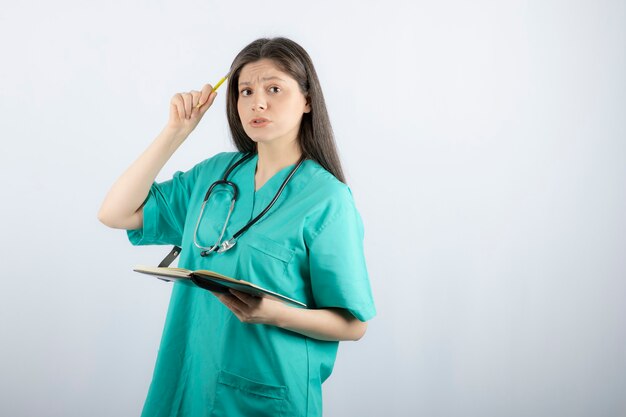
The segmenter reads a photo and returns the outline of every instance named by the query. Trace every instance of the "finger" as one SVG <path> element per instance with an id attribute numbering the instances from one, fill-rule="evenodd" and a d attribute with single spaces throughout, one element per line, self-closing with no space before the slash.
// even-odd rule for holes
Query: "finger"
<path id="1" fill-rule="evenodd" d="M 226 293 L 217 293 L 213 292 L 214 296 L 215 294 L 219 300 L 230 309 L 236 308 L 240 313 L 242 309 L 246 305 L 242 303 L 242 301 L 233 295 Z"/>
<path id="2" fill-rule="evenodd" d="M 216 97 L 217 93 L 215 92 L 211 92 L 207 101 L 202 104 L 198 111 L 200 114 L 200 116 L 203 116 L 213 103 Z"/>
<path id="3" fill-rule="evenodd" d="M 200 102 L 195 106 L 194 107 L 192 111 L 192 116 L 195 117 L 199 114 L 201 118 L 211 105 L 213 101 L 213 100 L 210 96 L 208 101 L 207 99 L 204 103 Z"/>
<path id="4" fill-rule="evenodd" d="M 178 116 L 181 120 L 184 119 L 184 102 L 181 94 L 177 92 L 173 97 L 171 101 L 171 106 L 174 106 L 174 109 L 171 109 L 171 113 L 178 115 Z"/>
<path id="5" fill-rule="evenodd" d="M 241 310 L 234 300 L 230 297 L 224 295 L 221 299 L 222 303 L 230 309 L 239 313 Z"/>
<path id="6" fill-rule="evenodd" d="M 185 117 L 187 119 L 191 118 L 192 104 L 192 95 L 189 93 L 184 93 L 182 95 L 184 103 Z"/>
<path id="7" fill-rule="evenodd" d="M 178 108 L 174 102 L 171 102 L 170 105 L 170 120 L 175 120 L 181 117 L 178 111 Z"/>
<path id="8" fill-rule="evenodd" d="M 201 90 L 201 93 L 198 104 L 195 106 L 199 108 L 205 104 L 208 100 L 213 92 L 213 87 L 209 84 L 205 84 Z"/>
<path id="9" fill-rule="evenodd" d="M 228 301 L 227 298 L 223 293 L 211 291 L 211 292 L 218 300 L 224 304 L 227 304 Z"/>
<path id="10" fill-rule="evenodd" d="M 232 312 L 241 320 L 243 316 L 243 313 L 240 308 L 239 308 L 226 296 L 222 295 L 218 297 L 222 304 Z"/>
<path id="11" fill-rule="evenodd" d="M 222 298 L 220 298 L 223 304 L 239 318 L 239 320 L 243 321 L 244 317 L 244 312 L 242 308 L 238 305 L 236 300 L 232 297 L 230 296 L 222 295 Z"/>
<path id="12" fill-rule="evenodd" d="M 212 92 L 209 98 L 199 110 L 200 110 L 203 115 L 211 106 L 215 100 L 217 95 L 217 92 Z"/>
<path id="13" fill-rule="evenodd" d="M 229 303 L 229 301 L 232 297 L 231 295 L 219 292 L 210 291 L 221 301 L 219 302 L 221 302 L 225 304 Z"/>
<path id="14" fill-rule="evenodd" d="M 193 101 L 192 99 L 192 104 L 193 106 L 191 110 L 191 118 L 195 118 L 201 111 L 201 103 L 202 98 L 201 97 L 202 93 L 194 90 L 192 93 Z"/>
<path id="15" fill-rule="evenodd" d="M 258 297 L 254 297 L 250 295 L 243 292 L 232 289 L 228 290 L 242 302 L 248 306 L 255 305 L 258 301 Z"/>
<path id="16" fill-rule="evenodd" d="M 196 90 L 191 90 L 190 93 L 192 97 L 192 109 L 198 107 L 199 101 L 202 93 Z"/>

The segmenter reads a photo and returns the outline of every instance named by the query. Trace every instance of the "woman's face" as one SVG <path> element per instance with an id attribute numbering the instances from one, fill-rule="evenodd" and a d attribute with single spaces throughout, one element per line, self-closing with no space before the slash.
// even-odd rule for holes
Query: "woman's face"
<path id="1" fill-rule="evenodd" d="M 256 143 L 269 146 L 284 145 L 296 140 L 303 114 L 310 112 L 310 106 L 295 80 L 285 73 L 279 70 L 270 58 L 246 64 L 242 69 L 239 76 L 238 87 L 239 92 L 237 106 L 240 120 L 247 135 Z"/>

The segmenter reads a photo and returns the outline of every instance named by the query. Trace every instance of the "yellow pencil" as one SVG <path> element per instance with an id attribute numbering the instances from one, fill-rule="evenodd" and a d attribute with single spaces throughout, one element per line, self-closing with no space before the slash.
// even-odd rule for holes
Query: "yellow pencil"
<path id="1" fill-rule="evenodd" d="M 228 77 L 230 75 L 229 73 L 222 77 L 218 82 L 215 86 L 214 88 L 213 86 L 213 91 L 216 91 L 223 83 Z"/>
<path id="2" fill-rule="evenodd" d="M 231 74 L 229 73 L 228 73 L 218 81 L 218 83 L 213 87 L 212 91 L 217 91 L 217 90 L 224 82 L 228 77 Z M 197 108 L 201 107 L 204 103 L 198 103 L 196 107 Z"/>

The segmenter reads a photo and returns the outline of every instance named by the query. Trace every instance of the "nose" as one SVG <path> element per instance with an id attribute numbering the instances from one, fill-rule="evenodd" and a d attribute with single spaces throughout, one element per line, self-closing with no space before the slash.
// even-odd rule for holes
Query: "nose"
<path id="1" fill-rule="evenodd" d="M 256 95 L 252 105 L 252 110 L 255 111 L 261 111 L 266 109 L 267 108 L 267 104 L 265 99 L 259 94 Z"/>

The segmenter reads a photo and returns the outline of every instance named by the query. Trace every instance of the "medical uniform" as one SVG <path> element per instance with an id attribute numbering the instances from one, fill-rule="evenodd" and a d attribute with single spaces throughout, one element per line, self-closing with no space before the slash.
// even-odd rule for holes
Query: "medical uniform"
<path id="1" fill-rule="evenodd" d="M 194 230 L 207 188 L 244 154 L 232 152 L 219 154 L 200 163 L 188 171 L 175 173 L 172 179 L 152 186 L 143 208 L 143 228 L 126 232 L 133 245 L 160 244 L 178 245 L 182 247 L 179 267 L 195 270 L 206 269 L 251 282 L 305 303 L 311 308 L 341 307 L 362 321 L 371 320 L 375 312 L 363 251 L 363 227 L 349 188 L 312 160 L 306 160 L 292 178 L 271 210 L 239 238 L 236 245 L 228 251 L 203 257 L 193 242 Z M 175 282 L 173 289 L 155 369 L 142 415 L 147 417 L 202 416 L 254 417 L 267 416 L 309 417 L 322 415 L 322 384 L 332 371 L 339 342 L 321 341 L 270 325 L 243 323 L 212 294 L 190 282 Z M 271 178 L 258 191 L 254 191 L 254 178 L 258 155 L 232 171 L 228 179 L 237 185 L 240 192 L 223 239 L 229 238 L 267 206 L 293 167 L 286 167 Z M 217 188 L 207 203 L 198 231 L 198 244 L 211 247 L 221 232 L 229 207 L 231 194 Z"/>

